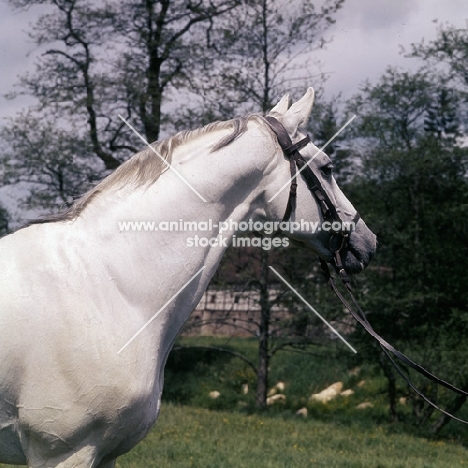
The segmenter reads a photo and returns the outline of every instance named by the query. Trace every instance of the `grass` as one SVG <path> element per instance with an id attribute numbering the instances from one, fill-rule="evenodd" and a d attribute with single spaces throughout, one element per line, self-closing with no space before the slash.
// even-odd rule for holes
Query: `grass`
<path id="1" fill-rule="evenodd" d="M 190 468 L 250 468 L 254 467 L 271 468 L 287 467 L 398 468 L 452 468 L 468 466 L 468 450 L 454 443 L 428 440 L 414 436 L 392 433 L 386 426 L 376 425 L 364 429 L 361 424 L 345 426 L 336 423 L 255 414 L 249 415 L 165 404 L 162 409 L 157 425 L 145 440 L 131 452 L 118 460 L 117 468 Z"/>
<path id="2" fill-rule="evenodd" d="M 117 468 L 287 468 L 322 467 L 333 468 L 455 468 L 468 466 L 468 450 L 459 445 L 446 441 L 436 441 L 401 433 L 395 433 L 386 425 L 371 425 L 365 428 L 360 421 L 346 426 L 336 422 L 332 418 L 327 422 L 282 415 L 253 414 L 249 415 L 224 411 L 218 411 L 168 404 L 164 404 L 158 422 L 147 438 L 130 452 L 118 459 Z"/>

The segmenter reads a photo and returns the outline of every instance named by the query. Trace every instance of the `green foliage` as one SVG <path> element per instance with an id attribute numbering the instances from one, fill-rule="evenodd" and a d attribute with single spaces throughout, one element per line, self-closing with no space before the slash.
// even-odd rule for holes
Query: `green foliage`
<path id="1" fill-rule="evenodd" d="M 447 139 L 453 143 L 453 136 L 460 136 L 460 124 L 456 115 L 456 101 L 457 97 L 453 91 L 446 88 L 441 88 L 438 92 L 436 98 L 433 103 L 429 104 L 424 123 L 424 131 L 434 136 L 439 141 Z"/>
<path id="2" fill-rule="evenodd" d="M 299 408 L 307 407 L 310 419 L 327 423 L 333 422 L 346 427 L 358 426 L 367 427 L 389 423 L 386 379 L 379 367 L 373 363 L 361 364 L 367 351 L 364 346 L 358 344 L 358 355 L 353 355 L 340 342 L 336 341 L 327 346 L 310 348 L 308 353 L 284 352 L 276 354 L 271 361 L 270 390 L 279 382 L 284 383 L 284 390 L 276 391 L 285 395 L 286 399 L 268 407 L 268 414 L 290 419 Z M 190 407 L 247 414 L 262 414 L 255 406 L 255 377 L 251 369 L 246 363 L 230 354 L 200 350 L 192 347 L 201 345 L 226 348 L 250 357 L 256 356 L 256 344 L 254 339 L 210 337 L 184 337 L 179 341 L 183 348 L 173 352 L 166 367 L 163 399 L 165 403 L 189 405 Z M 398 378 L 396 388 L 397 403 L 400 422 L 387 426 L 389 431 L 432 437 L 430 426 L 440 416 L 435 412 L 430 420 L 419 426 L 411 426 L 414 416 L 410 394 L 403 380 Z M 339 396 L 326 404 L 310 401 L 310 396 L 321 391 L 336 382 L 343 382 L 343 389 L 351 389 L 354 393 L 349 396 Z M 455 422 L 443 429 L 442 437 L 468 443 L 468 429 Z M 362 402 L 369 402 L 374 406 L 365 410 L 355 409 Z M 442 392 L 441 396 L 446 402 L 451 400 L 448 392 Z M 219 391 L 219 396 L 214 399 L 208 395 L 213 391 Z M 458 416 L 468 418 L 468 411 L 463 409 Z M 246 395 L 241 389 L 246 383 L 249 390 Z M 417 348 L 410 351 L 419 358 Z M 402 397 L 406 402 L 399 402 Z"/>
<path id="3" fill-rule="evenodd" d="M 325 145 L 324 150 L 333 162 L 333 173 L 336 180 L 340 186 L 350 181 L 355 172 L 355 168 L 353 167 L 352 154 L 349 147 L 349 127 L 344 131 L 341 130 L 351 117 L 342 112 L 343 104 L 339 96 L 328 102 L 324 102 L 320 97 L 318 92 L 309 124 L 309 132 L 314 143 L 319 149 Z"/>
<path id="4" fill-rule="evenodd" d="M 360 125 L 356 132 L 360 140 L 362 160 L 361 174 L 355 178 L 349 188 L 356 203 L 379 238 L 379 249 L 376 261 L 365 276 L 366 292 L 362 299 L 372 324 L 388 341 L 412 355 L 414 359 L 445 379 L 463 387 L 468 384 L 467 355 L 463 346 L 456 345 L 466 338 L 465 314 L 468 309 L 468 301 L 465 290 L 468 277 L 466 272 L 468 197 L 468 150 L 457 144 L 456 136 L 459 132 L 464 113 L 463 101 L 453 99 L 453 92 L 433 83 L 426 72 L 411 74 L 389 69 L 376 86 L 366 85 L 362 93 L 352 104 L 358 104 L 361 114 Z M 438 391 L 416 376 L 415 381 L 443 406 L 451 402 L 446 392 Z M 418 405 L 425 406 L 415 397 L 415 412 L 420 422 L 431 412 L 419 410 Z"/>
<path id="5" fill-rule="evenodd" d="M 429 467 L 462 466 L 461 461 L 466 458 L 465 449 L 455 441 L 468 443 L 466 430 L 458 426 L 445 433 L 445 438 L 432 438 L 423 428 L 419 428 L 426 438 L 417 435 L 415 429 L 405 423 L 388 424 L 387 407 L 384 393 L 385 380 L 376 367 L 366 366 L 355 370 L 355 357 L 334 344 L 324 348 L 313 349 L 312 354 L 284 353 L 277 354 L 272 361 L 272 382 L 285 382 L 286 402 L 276 404 L 266 413 L 254 412 L 253 406 L 248 407 L 248 396 L 241 394 L 239 384 L 252 382 L 248 367 L 235 357 L 208 352 L 204 354 L 205 363 L 201 363 L 193 349 L 188 348 L 182 353 L 171 357 L 166 370 L 165 402 L 155 429 L 136 449 L 119 460 L 119 467 L 156 466 L 230 466 L 234 467 L 269 466 L 290 466 Z M 212 337 L 185 338 L 179 343 L 184 346 L 197 345 L 224 346 L 250 356 L 255 355 L 255 340 L 246 339 L 224 339 Z M 344 381 L 344 388 L 354 389 L 355 393 L 348 397 L 340 397 L 327 404 L 309 402 L 308 397 L 336 381 Z M 174 405 L 172 386 L 183 387 L 186 382 L 192 396 L 185 401 L 189 406 Z M 308 407 L 308 417 L 304 419 L 293 415 L 296 410 L 304 406 Z M 221 396 L 209 403 L 206 391 L 220 390 Z M 375 407 L 358 411 L 355 406 L 364 401 L 370 401 Z M 403 418 L 411 418 L 410 405 L 400 407 Z M 236 394 L 237 404 L 233 406 L 228 393 Z M 404 386 L 399 385 L 399 395 L 406 395 Z M 226 413 L 227 408 L 237 409 Z"/>
<path id="6" fill-rule="evenodd" d="M 252 398 L 243 396 L 241 391 L 244 384 L 252 386 L 255 381 L 255 375 L 251 368 L 241 360 L 219 350 L 198 348 L 190 346 L 201 346 L 205 343 L 216 344 L 220 347 L 230 350 L 233 347 L 225 344 L 219 346 L 220 340 L 213 339 L 209 340 L 202 338 L 181 341 L 187 347 L 177 348 L 171 352 L 165 370 L 165 387 L 163 395 L 163 400 L 181 404 L 188 404 L 209 409 L 232 409 L 239 408 L 239 403 L 252 405 Z M 210 393 L 215 391 L 221 392 L 217 399 L 210 397 Z"/>
<path id="7" fill-rule="evenodd" d="M 169 402 L 193 405 L 199 407 L 225 409 L 252 410 L 254 403 L 256 376 L 250 366 L 244 361 L 230 354 L 211 349 L 201 349 L 196 346 L 210 346 L 236 351 L 254 361 L 257 351 L 256 338 L 190 337 L 179 339 L 181 348 L 177 346 L 168 359 L 165 372 L 165 388 L 162 399 Z M 285 408 L 297 409 L 306 403 L 309 395 L 323 389 L 319 387 L 341 380 L 346 372 L 348 350 L 341 349 L 345 346 L 336 342 L 324 348 L 316 346 L 308 352 L 288 352 L 278 353 L 271 359 L 270 388 L 278 382 L 286 382 L 288 399 Z M 209 397 L 210 391 L 220 391 L 220 396 L 214 400 Z M 244 384 L 248 384 L 249 392 L 245 395 L 241 389 Z"/>

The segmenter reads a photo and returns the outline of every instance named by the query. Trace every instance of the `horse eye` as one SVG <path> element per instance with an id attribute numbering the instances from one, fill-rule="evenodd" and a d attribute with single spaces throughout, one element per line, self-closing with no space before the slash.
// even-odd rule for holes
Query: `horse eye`
<path id="1" fill-rule="evenodd" d="M 327 165 L 321 168 L 322 173 L 327 177 L 331 176 L 333 171 L 333 165 L 331 164 L 327 164 Z"/>

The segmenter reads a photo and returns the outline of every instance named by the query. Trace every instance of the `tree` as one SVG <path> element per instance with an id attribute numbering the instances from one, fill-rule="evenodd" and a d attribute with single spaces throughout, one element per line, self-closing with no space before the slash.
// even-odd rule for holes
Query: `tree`
<path id="1" fill-rule="evenodd" d="M 464 89 L 465 95 L 465 99 L 468 91 L 468 28 L 458 29 L 451 25 L 443 25 L 439 27 L 437 38 L 429 43 L 422 42 L 418 44 L 413 44 L 412 49 L 409 56 L 421 58 L 427 63 L 426 68 L 434 70 L 446 77 L 454 88 Z"/>
<path id="2" fill-rule="evenodd" d="M 217 74 L 211 73 L 209 82 L 202 77 L 194 77 L 194 90 L 204 89 L 204 96 L 200 115 L 206 114 L 208 120 L 229 118 L 241 108 L 244 113 L 253 112 L 267 113 L 282 95 L 297 90 L 303 91 L 304 87 L 310 84 L 312 78 L 320 83 L 324 76 L 316 71 L 318 63 L 313 57 L 313 51 L 324 47 L 328 41 L 324 35 L 329 26 L 334 23 L 334 15 L 342 6 L 345 0 L 324 0 L 319 9 L 313 0 L 288 2 L 287 6 L 282 0 L 268 0 L 254 1 L 248 0 L 242 8 L 238 9 L 226 20 L 218 22 L 210 31 L 208 48 L 216 52 L 206 63 L 208 69 L 217 70 Z"/>
<path id="3" fill-rule="evenodd" d="M 346 186 L 350 181 L 357 169 L 354 166 L 353 155 L 349 147 L 351 139 L 349 129 L 343 132 L 341 130 L 350 118 L 342 110 L 343 104 L 340 95 L 327 102 L 321 101 L 319 96 L 318 102 L 314 106 L 308 129 L 312 139 L 315 145 L 320 148 L 326 145 L 324 150 L 333 162 L 333 174 L 340 187 Z"/>
<path id="4" fill-rule="evenodd" d="M 362 172 L 352 183 L 353 197 L 364 206 L 373 229 L 380 241 L 378 263 L 367 275 L 368 292 L 363 299 L 375 330 L 385 330 L 384 337 L 427 367 L 463 388 L 468 384 L 468 370 L 466 359 L 460 349 L 454 350 L 453 345 L 467 333 L 466 319 L 461 319 L 462 311 L 467 308 L 466 296 L 463 291 L 466 280 L 463 264 L 456 260 L 467 253 L 466 228 L 468 181 L 467 177 L 468 159 L 467 149 L 457 145 L 463 101 L 453 97 L 454 90 L 444 88 L 426 72 L 406 73 L 390 68 L 376 85 L 365 84 L 360 95 L 353 99 L 351 106 L 359 106 L 361 117 L 357 132 L 361 144 Z M 462 403 L 460 399 L 450 400 L 448 393 L 414 376 L 421 388 L 436 401 L 458 410 Z M 427 422 L 434 410 L 410 392 L 415 419 L 420 423 Z M 396 418 L 396 391 L 393 373 L 384 362 L 380 361 L 389 384 L 390 406 Z"/>
<path id="5" fill-rule="evenodd" d="M 2 158 L 3 173 L 2 183 L 17 186 L 19 191 L 26 186 L 28 190 L 24 200 L 24 205 L 31 209 L 43 210 L 49 207 L 62 206 L 68 206 L 73 202 L 73 198 L 78 197 L 88 185 L 98 180 L 101 172 L 99 164 L 94 160 L 91 146 L 88 140 L 78 132 L 57 128 L 50 122 L 45 122 L 40 118 L 28 112 L 10 123 L 9 127 L 1 132 L 4 140 L 9 144 L 10 151 L 5 153 Z"/>
<path id="6" fill-rule="evenodd" d="M 324 283 L 317 260 L 309 256 L 301 249 L 290 244 L 286 247 L 268 250 L 267 264 L 261 248 L 232 248 L 228 250 L 216 275 L 206 293 L 203 315 L 195 313 L 186 329 L 186 333 L 196 333 L 203 330 L 208 334 L 225 334 L 227 343 L 231 335 L 252 336 L 257 342 L 257 356 L 255 364 L 251 356 L 235 355 L 246 362 L 255 376 L 255 399 L 257 408 L 263 409 L 266 405 L 269 386 L 269 371 L 274 362 L 275 357 L 280 351 L 314 355 L 316 348 L 330 344 L 330 340 L 338 339 L 311 310 L 270 270 L 269 266 L 273 266 L 289 282 L 338 329 L 342 328 L 343 333 L 348 333 L 351 324 Z M 232 350 L 223 347 L 203 346 L 205 348 L 232 354 Z M 219 307 L 224 301 L 224 308 Z"/>
<path id="7" fill-rule="evenodd" d="M 447 140 L 449 144 L 453 141 L 453 136 L 460 136 L 460 122 L 456 114 L 456 106 L 454 93 L 444 87 L 439 90 L 433 103 L 429 104 L 424 121 L 424 131 L 429 134 L 430 134 L 439 142 Z"/>
<path id="8" fill-rule="evenodd" d="M 207 63 L 207 67 L 219 71 L 209 82 L 193 79 L 195 89 L 204 89 L 203 98 L 199 115 L 208 120 L 229 118 L 241 108 L 245 112 L 259 112 L 266 114 L 283 94 L 305 87 L 313 74 L 311 70 L 311 59 L 313 51 L 324 46 L 326 42 L 323 36 L 326 30 L 334 21 L 333 17 L 345 0 L 326 0 L 318 10 L 311 0 L 290 3 L 287 7 L 280 0 L 262 0 L 261 2 L 249 1 L 229 18 L 229 24 L 220 23 L 209 30 L 209 46 L 217 53 Z M 280 299 L 271 293 L 278 286 L 268 267 L 272 261 L 270 251 L 255 249 L 249 253 L 249 262 L 254 264 L 255 277 L 250 276 L 253 272 L 244 270 L 245 281 L 259 294 L 260 313 L 258 319 L 258 354 L 256 400 L 257 407 L 262 408 L 266 407 L 268 384 L 268 371 L 271 358 L 278 349 L 278 340 L 270 341 L 273 335 L 272 318 L 272 308 Z M 224 262 L 230 262 L 233 257 L 228 254 Z"/>
<path id="9" fill-rule="evenodd" d="M 38 104 L 12 121 L 2 134 L 11 147 L 10 155 L 3 160 L 15 170 L 9 170 L 5 183 L 29 182 L 32 186 L 29 198 L 38 199 L 38 179 L 42 189 L 44 182 L 48 193 L 40 192 L 41 202 L 47 208 L 67 203 L 79 192 L 88 188 L 85 182 L 94 181 L 111 171 L 143 145 L 118 117 L 118 113 L 132 121 L 135 127 L 144 129 L 143 135 L 150 143 L 158 139 L 163 125 L 167 123 L 160 112 L 164 102 L 169 102 L 180 89 L 187 88 L 194 70 L 200 69 L 205 33 L 217 18 L 239 6 L 241 0 L 203 0 L 196 2 L 189 0 L 148 0 L 118 1 L 105 4 L 82 0 L 8 0 L 16 9 L 42 5 L 48 8 L 38 19 L 31 32 L 31 39 L 45 51 L 37 60 L 36 71 L 21 78 L 19 90 L 11 95 L 28 94 L 36 98 Z M 30 168 L 29 157 L 34 154 L 34 165 Z"/>

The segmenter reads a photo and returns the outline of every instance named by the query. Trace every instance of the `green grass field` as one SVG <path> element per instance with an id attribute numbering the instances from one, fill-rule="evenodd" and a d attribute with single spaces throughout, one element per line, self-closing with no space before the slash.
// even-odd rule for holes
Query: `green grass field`
<path id="1" fill-rule="evenodd" d="M 129 453 L 118 459 L 117 468 L 284 468 L 288 467 L 365 468 L 455 468 L 468 466 L 468 449 L 451 442 L 431 440 L 401 433 L 395 433 L 386 425 L 376 425 L 366 428 L 359 422 L 354 425 L 344 425 L 331 421 L 327 423 L 308 419 L 254 414 L 250 415 L 223 411 L 218 411 L 166 404 L 162 408 L 160 418 L 148 437 Z"/>
<path id="2" fill-rule="evenodd" d="M 433 441 L 404 434 L 395 434 L 385 426 L 377 425 L 364 429 L 361 424 L 345 426 L 331 422 L 327 423 L 307 419 L 274 417 L 263 415 L 248 415 L 171 405 L 164 405 L 158 423 L 148 437 L 130 453 L 119 459 L 118 468 L 186 468 L 190 467 L 205 468 L 275 468 L 284 467 L 403 468 L 452 468 L 468 466 L 468 450 L 451 442 Z"/>

